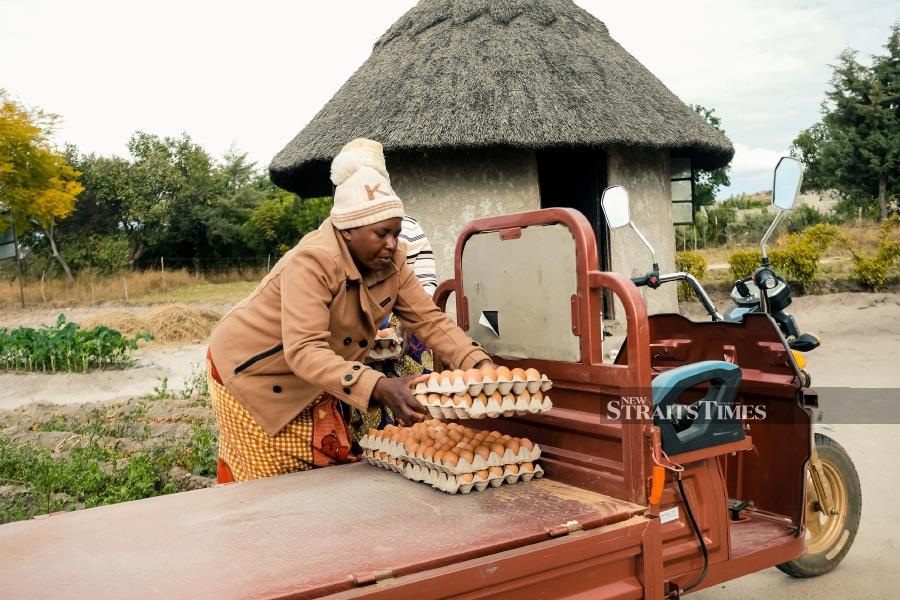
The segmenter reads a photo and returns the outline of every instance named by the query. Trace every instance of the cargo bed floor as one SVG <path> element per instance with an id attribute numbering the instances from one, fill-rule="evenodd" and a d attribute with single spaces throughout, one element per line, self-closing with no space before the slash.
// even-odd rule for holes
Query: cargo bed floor
<path id="1" fill-rule="evenodd" d="M 643 507 L 543 478 L 465 495 L 449 495 L 384 470 L 361 463 L 126 503 L 0 526 L 0 585 L 4 598 L 204 598 L 267 598 L 292 595 L 314 597 L 350 588 L 352 579 L 391 570 L 395 577 L 548 539 L 547 530 L 576 519 L 587 528 L 618 522 L 644 511 Z"/>

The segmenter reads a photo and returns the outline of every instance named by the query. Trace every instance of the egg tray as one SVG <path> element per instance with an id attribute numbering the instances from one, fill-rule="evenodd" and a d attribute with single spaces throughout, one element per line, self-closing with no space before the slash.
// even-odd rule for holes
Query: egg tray
<path id="1" fill-rule="evenodd" d="M 359 442 L 360 447 L 371 452 L 381 452 L 395 460 L 401 460 L 425 468 L 456 475 L 476 472 L 490 468 L 537 461 L 541 456 L 541 450 L 539 445 L 534 445 L 530 451 L 522 446 L 517 454 L 507 448 L 505 454 L 501 455 L 495 452 L 491 452 L 487 460 L 477 454 L 471 463 L 461 458 L 455 467 L 425 459 L 419 456 L 409 456 L 403 443 L 371 437 L 367 433 Z"/>
<path id="2" fill-rule="evenodd" d="M 532 393 L 549 391 L 552 387 L 552 381 L 548 379 L 546 375 L 540 375 L 539 379 L 533 371 L 530 378 L 523 378 L 517 375 L 513 375 L 508 378 L 499 377 L 496 382 L 490 375 L 479 372 L 482 377 L 481 381 L 463 371 L 444 371 L 423 376 L 414 381 L 413 390 L 416 395 L 438 394 L 448 396 L 467 394 L 473 398 L 483 393 L 488 397 L 496 392 L 503 396 L 510 394 L 518 395 L 525 391 Z"/>
<path id="3" fill-rule="evenodd" d="M 465 494 L 475 491 L 482 491 L 488 487 L 498 487 L 504 484 L 508 485 L 543 477 L 544 472 L 540 465 L 534 465 L 534 470 L 530 472 L 515 472 L 508 466 L 504 471 L 503 475 L 490 475 L 487 479 L 475 475 L 471 483 L 460 483 L 454 474 L 449 473 L 409 463 L 403 460 L 384 456 L 378 457 L 372 451 L 368 450 L 364 453 L 364 459 L 372 465 L 399 473 L 411 480 L 427 484 L 441 491 L 452 494 L 460 493 Z"/>
<path id="4" fill-rule="evenodd" d="M 367 356 L 367 361 L 377 362 L 394 359 L 400 357 L 403 353 L 402 341 L 392 328 L 387 328 L 376 333 L 376 338 Z"/>
<path id="5" fill-rule="evenodd" d="M 453 397 L 441 394 L 415 394 L 416 399 L 427 408 L 432 418 L 441 419 L 471 419 L 494 418 L 505 416 L 545 413 L 552 409 L 553 405 L 550 397 L 539 390 L 532 393 L 526 390 L 515 395 L 511 393 L 501 396 L 497 391 L 488 398 L 482 393 L 473 398 L 470 394 L 460 394 Z"/>

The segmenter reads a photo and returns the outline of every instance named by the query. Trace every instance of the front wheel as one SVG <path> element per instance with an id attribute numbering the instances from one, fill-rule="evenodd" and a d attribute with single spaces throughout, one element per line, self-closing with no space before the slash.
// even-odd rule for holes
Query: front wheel
<path id="1" fill-rule="evenodd" d="M 862 497 L 860 483 L 856 469 L 845 449 L 830 437 L 815 433 L 815 442 L 824 480 L 822 483 L 830 488 L 834 506 L 829 514 L 820 502 L 808 468 L 807 475 L 806 524 L 806 535 L 807 553 L 798 559 L 777 565 L 780 570 L 794 577 L 801 578 L 814 577 L 831 571 L 841 562 L 848 552 L 856 536 L 861 516 Z"/>

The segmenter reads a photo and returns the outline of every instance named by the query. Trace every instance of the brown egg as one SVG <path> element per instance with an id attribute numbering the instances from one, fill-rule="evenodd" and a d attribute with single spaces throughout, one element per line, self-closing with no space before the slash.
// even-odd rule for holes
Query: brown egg
<path id="1" fill-rule="evenodd" d="M 448 437 L 455 442 L 459 442 L 463 439 L 463 435 L 460 431 L 453 429 L 455 430 L 451 430 L 448 434 Z"/>
<path id="2" fill-rule="evenodd" d="M 488 460 L 490 453 L 490 447 L 481 445 L 476 447 L 474 453 L 478 456 L 482 457 L 484 460 Z"/>
<path id="3" fill-rule="evenodd" d="M 494 440 L 499 440 L 503 437 L 502 436 L 499 432 L 495 431 L 491 431 L 488 435 L 487 439 Z"/>
<path id="4" fill-rule="evenodd" d="M 473 368 L 466 371 L 465 374 L 464 380 L 467 385 L 481 383 L 483 379 L 483 375 L 481 371 Z"/>
<path id="5" fill-rule="evenodd" d="M 534 445 L 533 444 L 528 438 L 520 438 L 519 440 L 520 446 L 524 448 L 528 451 L 532 450 Z"/>
<path id="6" fill-rule="evenodd" d="M 493 477 L 503 476 L 504 472 L 502 467 L 496 466 L 495 467 L 491 467 L 489 470 L 489 474 L 492 478 Z"/>
<path id="7" fill-rule="evenodd" d="M 503 399 L 503 397 L 499 392 L 495 391 L 488 398 L 489 401 L 493 401 L 497 403 L 498 405 L 502 403 Z"/>
<path id="8" fill-rule="evenodd" d="M 433 405 L 440 404 L 441 398 L 440 394 L 434 393 L 429 393 L 426 398 L 427 398 L 427 405 Z"/>
<path id="9" fill-rule="evenodd" d="M 526 375 L 526 379 L 530 381 L 541 381 L 541 374 L 536 368 L 530 368 L 525 371 Z"/>
<path id="10" fill-rule="evenodd" d="M 505 453 L 506 449 L 504 445 L 497 443 L 493 443 L 490 447 L 491 452 L 496 454 L 502 457 Z"/>
<path id="11" fill-rule="evenodd" d="M 511 370 L 512 381 L 526 381 L 527 379 L 526 371 L 520 368 L 515 368 Z"/>
<path id="12" fill-rule="evenodd" d="M 505 442 L 507 442 L 512 439 L 512 436 L 508 435 L 509 434 L 505 434 L 501 436 L 501 440 L 502 440 Z"/>
<path id="13" fill-rule="evenodd" d="M 379 430 L 375 428 L 372 428 L 368 430 L 367 434 L 371 437 L 375 437 L 379 435 Z"/>
<path id="14" fill-rule="evenodd" d="M 472 465 L 474 458 L 474 453 L 469 449 L 463 449 L 458 452 L 459 461 L 465 461 Z"/>
<path id="15" fill-rule="evenodd" d="M 506 469 L 512 474 L 517 474 L 519 471 L 519 466 L 516 464 L 508 464 L 510 465 L 506 465 Z"/>
<path id="16" fill-rule="evenodd" d="M 457 481 L 460 485 L 472 483 L 474 477 L 474 473 L 465 473 L 457 476 Z"/>
<path id="17" fill-rule="evenodd" d="M 452 468 L 452 467 L 456 467 L 459 461 L 459 456 L 455 453 L 451 451 L 448 451 L 443 454 L 443 463 L 448 466 Z"/>
<path id="18" fill-rule="evenodd" d="M 479 403 L 485 407 L 488 401 L 488 397 L 483 393 L 479 393 L 473 400 L 473 404 L 477 404 Z"/>
<path id="19" fill-rule="evenodd" d="M 506 366 L 501 366 L 496 369 L 496 380 L 500 382 L 507 381 L 512 381 L 512 376 L 511 372 Z"/>
<path id="20" fill-rule="evenodd" d="M 510 440 L 506 443 L 506 447 L 514 453 L 512 454 L 518 454 L 520 448 L 520 444 L 518 440 L 514 438 Z"/>
<path id="21" fill-rule="evenodd" d="M 412 455 L 413 455 L 417 452 L 419 448 L 419 444 L 414 442 L 410 442 L 410 443 L 405 444 L 407 454 Z"/>
<path id="22" fill-rule="evenodd" d="M 533 463 L 529 462 L 525 462 L 520 465 L 519 468 L 521 472 L 531 472 L 535 469 Z"/>
<path id="23" fill-rule="evenodd" d="M 488 470 L 480 470 L 482 471 L 475 472 L 474 476 L 477 478 L 481 478 L 483 480 L 487 479 L 489 475 Z"/>
<path id="24" fill-rule="evenodd" d="M 433 447 L 428 447 L 423 451 L 422 455 L 424 459 L 429 461 L 432 460 L 435 453 L 435 448 Z"/>
<path id="25" fill-rule="evenodd" d="M 431 460 L 435 463 L 440 463 L 446 451 L 442 450 L 438 450 L 433 453 L 432 458 Z"/>

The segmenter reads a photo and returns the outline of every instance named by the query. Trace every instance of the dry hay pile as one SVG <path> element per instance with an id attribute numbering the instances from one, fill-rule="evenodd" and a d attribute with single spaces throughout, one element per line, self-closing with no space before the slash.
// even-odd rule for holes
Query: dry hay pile
<path id="1" fill-rule="evenodd" d="M 213 327 L 221 317 L 217 312 L 205 309 L 192 308 L 181 305 L 174 305 L 159 309 L 148 315 L 147 322 L 154 337 L 155 341 L 162 343 L 201 341 L 209 337 Z"/>
<path id="2" fill-rule="evenodd" d="M 114 311 L 82 319 L 80 322 L 81 329 L 86 330 L 92 329 L 98 326 L 104 326 L 117 331 L 128 337 L 132 337 L 141 332 L 150 332 L 150 327 L 147 322 L 134 314 L 126 311 Z"/>
<path id="3" fill-rule="evenodd" d="M 215 311 L 181 305 L 173 305 L 154 310 L 142 318 L 128 311 L 114 311 L 86 319 L 81 323 L 83 329 L 103 325 L 127 335 L 132 336 L 141 331 L 149 332 L 157 343 L 178 343 L 202 341 L 209 337 L 213 327 L 220 319 L 221 315 Z"/>

